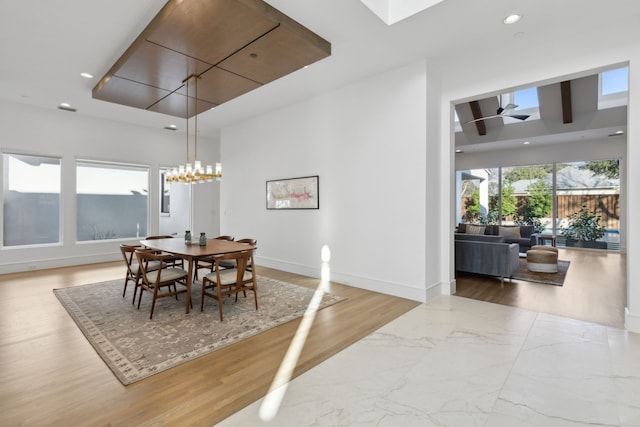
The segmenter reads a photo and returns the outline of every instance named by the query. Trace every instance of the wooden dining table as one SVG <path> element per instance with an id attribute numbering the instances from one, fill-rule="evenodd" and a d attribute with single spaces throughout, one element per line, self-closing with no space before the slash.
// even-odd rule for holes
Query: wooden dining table
<path id="1" fill-rule="evenodd" d="M 185 260 L 188 264 L 187 287 L 186 313 L 189 313 L 191 302 L 191 289 L 193 278 L 193 270 L 195 261 L 199 258 L 229 253 L 238 252 L 249 249 L 256 249 L 256 247 L 250 244 L 218 239 L 207 239 L 206 245 L 200 246 L 197 242 L 188 244 L 181 238 L 163 238 L 159 239 L 141 240 L 140 243 L 146 247 L 157 250 L 169 253 Z"/>

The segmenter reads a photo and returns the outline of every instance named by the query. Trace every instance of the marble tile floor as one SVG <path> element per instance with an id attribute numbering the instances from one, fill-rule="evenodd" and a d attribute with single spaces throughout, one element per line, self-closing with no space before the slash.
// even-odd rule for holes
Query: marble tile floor
<path id="1" fill-rule="evenodd" d="M 217 426 L 382 426 L 521 427 L 602 426 L 640 427 L 640 335 L 601 325 L 500 305 L 453 296 L 444 296 L 421 305 L 290 382 L 275 418 L 266 422 L 259 417 L 263 399 L 252 404 L 223 421 Z"/>

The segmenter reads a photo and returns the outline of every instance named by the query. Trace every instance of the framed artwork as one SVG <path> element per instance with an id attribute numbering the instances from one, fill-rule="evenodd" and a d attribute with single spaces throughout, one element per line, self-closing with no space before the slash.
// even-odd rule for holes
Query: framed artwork
<path id="1" fill-rule="evenodd" d="M 319 176 L 310 176 L 305 177 L 266 181 L 266 197 L 267 209 L 319 209 Z"/>

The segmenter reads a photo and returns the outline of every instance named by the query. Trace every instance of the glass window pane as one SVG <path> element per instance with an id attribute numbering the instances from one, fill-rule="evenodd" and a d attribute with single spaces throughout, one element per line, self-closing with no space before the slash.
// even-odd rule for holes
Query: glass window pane
<path id="1" fill-rule="evenodd" d="M 171 184 L 166 181 L 167 172 L 163 170 L 160 174 L 160 187 L 161 191 L 160 198 L 160 214 L 170 214 L 170 196 Z"/>
<path id="2" fill-rule="evenodd" d="M 584 205 L 584 212 L 591 213 L 598 217 L 599 226 L 604 227 L 604 235 L 596 240 L 606 243 L 607 249 L 619 249 L 620 241 L 620 199 L 619 159 L 611 160 L 586 161 L 558 164 L 557 169 L 557 193 L 558 215 L 557 222 L 559 230 L 558 244 L 566 244 L 567 232 L 571 232 L 570 221 L 571 215 L 579 214 Z M 575 229 L 577 237 L 581 234 Z"/>
<path id="3" fill-rule="evenodd" d="M 458 222 L 477 223 L 488 223 L 492 224 L 497 223 L 497 209 L 495 205 L 497 193 L 497 169 L 475 169 L 473 170 L 462 170 L 457 172 L 458 202 Z"/>
<path id="4" fill-rule="evenodd" d="M 552 182 L 553 165 L 548 163 L 543 165 L 532 165 L 503 168 L 503 219 L 505 223 L 525 225 L 533 225 L 538 233 L 546 232 L 551 234 L 552 230 L 553 197 Z"/>
<path id="5" fill-rule="evenodd" d="M 99 163 L 87 161 L 78 161 L 76 170 L 77 190 L 77 241 L 84 241 L 126 238 L 135 238 L 147 235 L 148 201 L 148 191 L 149 173 L 148 168 L 116 164 Z"/>
<path id="6" fill-rule="evenodd" d="M 3 192 L 4 200 L 3 246 L 12 246 L 60 243 L 60 199 L 61 177 L 61 159 L 57 158 L 9 154 L 3 154 L 3 160 L 5 175 Z"/>
<path id="7" fill-rule="evenodd" d="M 610 94 L 626 92 L 628 91 L 628 67 L 626 67 L 617 69 L 603 72 L 601 75 L 601 91 L 602 95 L 610 95 Z"/>
<path id="8" fill-rule="evenodd" d="M 598 105 L 598 110 L 623 106 L 628 105 L 628 83 L 629 75 L 627 66 L 622 68 L 606 71 L 599 74 L 599 82 Z"/>

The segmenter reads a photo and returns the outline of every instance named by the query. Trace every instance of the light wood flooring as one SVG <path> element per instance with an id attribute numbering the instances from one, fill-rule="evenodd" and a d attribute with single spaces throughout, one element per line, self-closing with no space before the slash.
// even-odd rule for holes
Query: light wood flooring
<path id="1" fill-rule="evenodd" d="M 231 346 L 128 386 L 123 386 L 93 349 L 54 295 L 52 289 L 108 280 L 124 277 L 124 265 L 120 262 L 3 275 L 0 277 L 0 426 L 211 426 L 265 395 L 300 321 L 292 321 Z M 299 375 L 418 305 L 416 302 L 332 283 L 329 291 L 349 299 L 318 311 L 293 376 Z M 314 288 L 319 280 L 265 268 L 258 268 L 257 274 Z"/>
<path id="2" fill-rule="evenodd" d="M 93 349 L 53 294 L 52 288 L 66 287 L 123 277 L 123 265 L 119 262 L 0 275 L 0 426 L 96 426 L 171 425 L 210 426 L 265 395 L 300 320 L 290 322 L 232 346 L 128 386 L 121 384 Z M 563 287 L 515 281 L 501 288 L 499 280 L 475 275 L 457 275 L 457 295 L 619 327 L 624 325 L 626 256 L 620 253 L 561 249 L 559 258 L 572 261 Z M 331 283 L 331 291 L 348 299 L 318 312 L 293 375 L 299 375 L 416 306 L 416 302 Z M 313 288 L 319 280 L 260 267 L 259 274 Z"/>
<path id="3" fill-rule="evenodd" d="M 455 295 L 469 298 L 527 309 L 620 328 L 624 328 L 624 309 L 626 305 L 626 255 L 618 252 L 608 251 L 559 248 L 559 259 L 571 261 L 563 287 L 515 280 L 511 284 L 507 279 L 501 289 L 499 279 L 483 276 L 459 273 L 456 278 L 457 291 Z"/>

